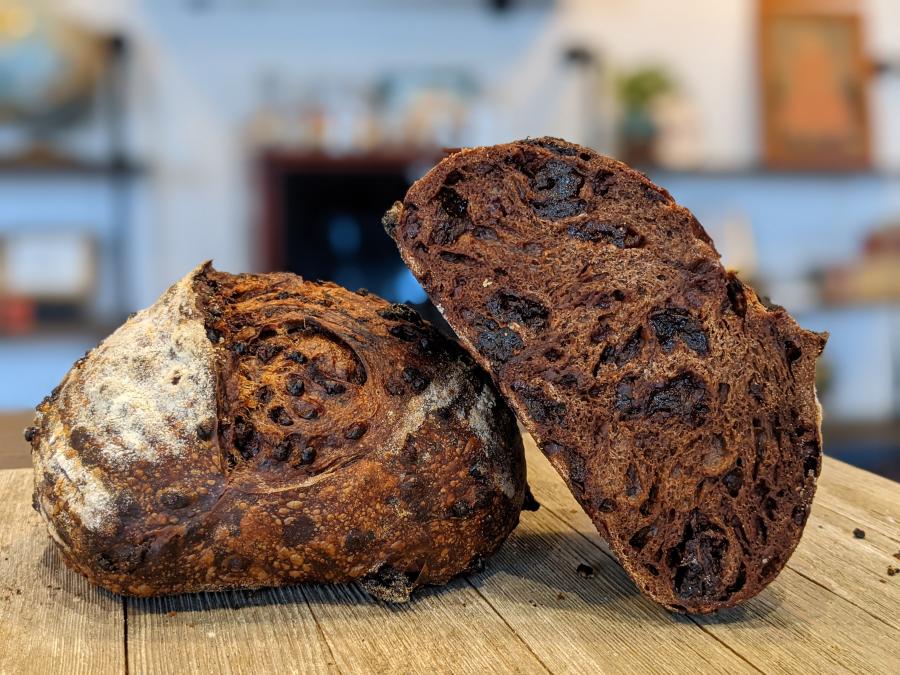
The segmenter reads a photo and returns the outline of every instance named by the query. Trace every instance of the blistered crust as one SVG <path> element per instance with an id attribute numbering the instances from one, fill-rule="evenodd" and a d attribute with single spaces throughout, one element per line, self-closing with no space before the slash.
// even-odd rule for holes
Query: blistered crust
<path id="1" fill-rule="evenodd" d="M 492 554 L 516 524 L 524 495 L 524 458 L 512 415 L 476 366 L 409 309 L 329 284 L 312 284 L 292 275 L 225 275 L 203 266 L 170 289 L 154 306 L 136 315 L 75 366 L 57 390 L 40 405 L 31 437 L 34 450 L 35 502 L 68 564 L 99 585 L 115 592 L 142 596 L 229 588 L 269 586 L 308 581 L 337 582 L 361 579 L 373 594 L 399 601 L 420 585 L 444 582 Z"/>

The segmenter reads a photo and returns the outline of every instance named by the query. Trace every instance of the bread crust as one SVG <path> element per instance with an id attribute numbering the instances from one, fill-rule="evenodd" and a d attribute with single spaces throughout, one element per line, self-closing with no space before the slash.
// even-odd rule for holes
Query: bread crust
<path id="1" fill-rule="evenodd" d="M 483 564 L 516 525 L 525 490 L 523 450 L 513 416 L 482 371 L 456 345 L 444 339 L 409 308 L 327 283 L 311 283 L 289 274 L 231 276 L 205 264 L 174 285 L 152 307 L 138 313 L 75 365 L 57 389 L 39 405 L 31 437 L 35 475 L 34 502 L 67 564 L 98 585 L 117 593 L 142 596 L 315 582 L 361 581 L 372 594 L 389 601 L 404 601 L 417 586 L 440 583 Z"/>
<path id="2" fill-rule="evenodd" d="M 407 263 L 471 354 L 491 373 L 505 397 L 644 594 L 676 611 L 707 612 L 739 603 L 761 591 L 779 573 L 799 541 L 809 510 L 821 464 L 820 414 L 814 387 L 815 362 L 828 337 L 801 329 L 783 308 L 763 305 L 755 293 L 721 265 L 711 239 L 691 213 L 645 177 L 621 163 L 560 139 L 542 138 L 467 150 L 448 156 L 417 183 L 386 215 L 383 222 Z"/>

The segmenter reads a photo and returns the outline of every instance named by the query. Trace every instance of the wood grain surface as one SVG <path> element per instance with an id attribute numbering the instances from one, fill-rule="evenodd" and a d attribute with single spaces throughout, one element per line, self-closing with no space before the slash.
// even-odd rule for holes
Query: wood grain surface
<path id="1" fill-rule="evenodd" d="M 25 468 L 30 466 L 30 448 L 24 439 L 23 435 L 25 428 L 31 424 L 34 416 L 34 411 L 24 411 L 20 412 L 8 412 L 0 413 L 0 470 L 14 468 Z"/>
<path id="2" fill-rule="evenodd" d="M 31 470 L 6 470 L 0 472 L 0 673 L 96 673 L 121 672 L 125 661 L 124 620 L 125 600 L 90 585 L 85 579 L 66 568 L 40 519 L 31 507 Z"/>
<path id="3" fill-rule="evenodd" d="M 394 606 L 373 600 L 355 586 L 316 586 L 137 600 L 118 598 L 93 588 L 63 566 L 37 515 L 30 508 L 31 476 L 28 470 L 0 471 L 0 673 L 90 672 L 95 673 L 434 673 L 819 672 L 900 673 L 900 575 L 888 576 L 888 567 L 900 567 L 900 485 L 827 458 L 816 500 L 802 543 L 784 571 L 771 586 L 743 606 L 705 617 L 674 616 L 640 596 L 547 461 L 526 437 L 529 480 L 542 509 L 522 514 L 522 524 L 483 571 L 417 595 L 410 605 Z M 590 565 L 594 575 L 578 574 L 579 564 Z M 866 530 L 864 539 L 854 537 L 854 528 Z"/>

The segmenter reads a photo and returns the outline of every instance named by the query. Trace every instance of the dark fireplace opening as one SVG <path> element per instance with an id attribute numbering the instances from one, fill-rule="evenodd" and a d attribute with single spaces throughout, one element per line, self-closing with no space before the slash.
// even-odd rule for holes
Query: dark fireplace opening
<path id="1" fill-rule="evenodd" d="M 329 280 L 353 290 L 364 288 L 390 301 L 409 303 L 428 319 L 446 331 L 446 325 L 416 280 L 403 263 L 394 244 L 381 227 L 381 219 L 387 209 L 397 200 L 402 198 L 411 183 L 421 172 L 421 167 L 432 165 L 434 158 L 389 155 L 337 157 L 277 153 L 264 156 L 262 167 L 264 218 L 263 225 L 265 266 L 269 270 L 287 270 L 309 279 Z"/>

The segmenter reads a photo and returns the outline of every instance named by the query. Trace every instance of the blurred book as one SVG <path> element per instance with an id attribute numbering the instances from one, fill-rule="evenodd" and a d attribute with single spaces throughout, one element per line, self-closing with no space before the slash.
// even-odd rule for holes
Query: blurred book
<path id="1" fill-rule="evenodd" d="M 0 293 L 0 335 L 7 336 L 16 336 L 28 334 L 33 331 L 35 324 L 35 306 L 33 301 L 28 298 Z"/>
<path id="2" fill-rule="evenodd" d="M 20 335 L 32 332 L 45 320 L 56 322 L 69 321 L 82 315 L 95 290 L 97 265 L 96 242 L 91 235 L 81 232 L 24 230 L 0 236 L 0 333 L 7 335 Z"/>

